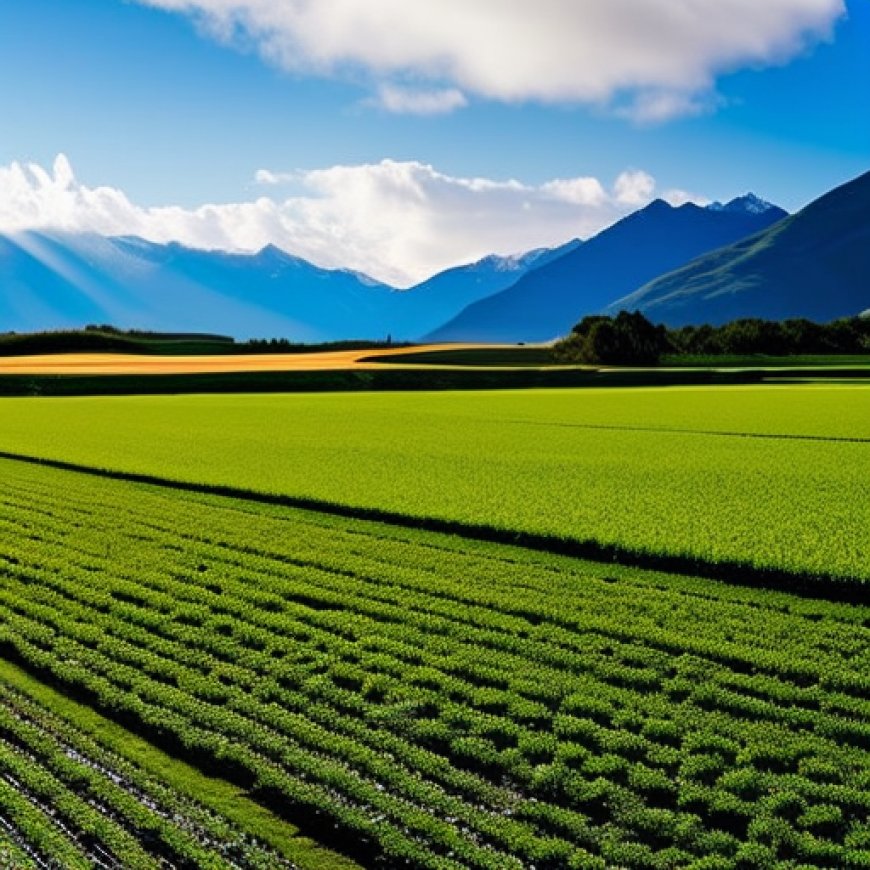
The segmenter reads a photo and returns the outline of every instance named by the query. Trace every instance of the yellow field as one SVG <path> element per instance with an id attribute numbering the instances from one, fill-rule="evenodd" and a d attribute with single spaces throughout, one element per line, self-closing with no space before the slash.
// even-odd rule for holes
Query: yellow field
<path id="1" fill-rule="evenodd" d="M 24 374 L 31 375 L 64 374 L 80 375 L 89 374 L 123 375 L 130 374 L 164 374 L 229 373 L 267 371 L 298 371 L 364 369 L 380 368 L 380 363 L 363 362 L 364 358 L 376 355 L 380 357 L 409 353 L 407 346 L 389 349 L 372 349 L 286 354 L 177 356 L 162 356 L 107 353 L 83 353 L 40 355 L 0 358 L 0 374 Z M 434 344 L 414 348 L 415 352 L 471 349 L 484 346 L 471 344 Z"/>

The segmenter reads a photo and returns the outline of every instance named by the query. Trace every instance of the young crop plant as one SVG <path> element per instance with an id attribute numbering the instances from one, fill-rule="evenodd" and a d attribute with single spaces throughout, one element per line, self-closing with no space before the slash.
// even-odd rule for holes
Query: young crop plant
<path id="1" fill-rule="evenodd" d="M 168 866 L 209 868 L 242 866 L 262 869 L 294 866 L 278 853 L 252 840 L 226 820 L 179 793 L 7 683 L 0 674 L 0 815 L 4 820 L 5 841 L 0 838 L 1 867 L 103 867 L 158 868 Z"/>

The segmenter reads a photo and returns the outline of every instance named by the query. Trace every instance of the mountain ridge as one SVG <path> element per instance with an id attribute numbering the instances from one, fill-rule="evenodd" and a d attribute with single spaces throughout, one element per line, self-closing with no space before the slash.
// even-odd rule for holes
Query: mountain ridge
<path id="1" fill-rule="evenodd" d="M 707 204 L 707 208 L 714 211 L 720 211 L 741 212 L 755 214 L 761 214 L 773 208 L 778 208 L 768 201 L 761 198 L 752 192 L 748 192 L 745 194 L 734 198 L 724 204 L 717 201 Z"/>
<path id="2" fill-rule="evenodd" d="M 834 189 L 792 215 L 750 192 L 723 203 L 673 205 L 659 198 L 588 239 L 507 256 L 492 254 L 443 271 L 409 288 L 400 290 L 354 270 L 322 268 L 271 243 L 253 252 L 196 249 L 178 242 L 161 244 L 133 236 L 104 237 L 93 233 L 27 231 L 0 236 L 0 330 L 22 332 L 81 327 L 89 323 L 112 323 L 122 327 L 155 331 L 222 333 L 241 339 L 280 336 L 299 343 L 319 343 L 347 339 L 461 341 L 547 341 L 565 333 L 585 315 L 637 309 L 666 324 L 719 323 L 741 317 L 776 319 L 800 317 L 821 321 L 858 314 L 870 305 L 870 171 Z"/>
<path id="3" fill-rule="evenodd" d="M 325 269 L 271 244 L 253 253 L 193 248 L 178 242 L 157 243 L 135 236 L 103 236 L 93 233 L 24 231 L 0 236 L 0 331 L 22 332 L 81 327 L 89 323 L 112 323 L 121 327 L 165 331 L 226 333 L 241 339 L 279 336 L 302 342 L 324 342 L 347 338 L 382 339 L 389 335 L 398 340 L 416 338 L 434 328 L 469 303 L 504 288 L 522 274 L 568 247 L 536 250 L 509 257 L 494 255 L 441 273 L 407 290 L 399 290 L 351 269 Z"/>
<path id="4" fill-rule="evenodd" d="M 758 213 L 739 208 L 718 210 L 690 203 L 674 206 L 658 198 L 643 208 L 627 216 L 567 253 L 529 272 L 505 290 L 470 305 L 449 322 L 427 334 L 426 339 L 435 341 L 468 340 L 501 341 L 547 341 L 567 333 L 583 316 L 599 312 L 612 302 L 650 280 L 683 264 L 701 254 L 737 240 L 769 226 L 788 215 L 775 205 Z"/>
<path id="5" fill-rule="evenodd" d="M 859 313 L 870 305 L 870 171 L 827 192 L 794 214 L 764 230 L 695 259 L 680 268 L 657 277 L 608 306 L 607 313 L 613 313 L 621 308 L 639 309 L 649 316 L 675 326 L 699 322 L 721 323 L 741 317 L 776 319 L 801 317 L 822 322 Z"/>

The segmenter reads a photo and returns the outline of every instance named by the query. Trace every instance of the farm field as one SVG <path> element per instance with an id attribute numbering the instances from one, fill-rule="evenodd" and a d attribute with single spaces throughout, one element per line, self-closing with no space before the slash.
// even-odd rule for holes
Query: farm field
<path id="1" fill-rule="evenodd" d="M 404 517 L 464 524 L 588 545 L 604 555 L 636 554 L 684 558 L 702 565 L 723 564 L 852 582 L 870 580 L 870 388 L 864 384 L 748 387 L 415 393 L 146 397 L 3 400 L 0 422 L 0 451 L 162 478 L 229 487 Z"/>
<path id="2" fill-rule="evenodd" d="M 101 478 L 0 459 L 0 648 L 4 656 L 198 765 L 220 769 L 257 800 L 286 814 L 368 865 L 462 868 L 866 866 L 870 863 L 870 608 L 570 558 L 326 514 Z M 95 777 L 57 755 L 57 723 L 15 693 L 4 692 L 0 716 L 0 771 L 32 766 L 66 772 L 78 801 Z M 19 850 L 15 824 L 0 849 Z M 13 738 L 35 747 L 25 764 Z M 93 757 L 93 743 L 85 740 L 78 752 Z M 103 841 L 111 856 L 122 841 Z M 80 849 L 74 837 L 63 848 Z"/>
<path id="3" fill-rule="evenodd" d="M 662 365 L 683 367 L 690 366 L 791 368 L 796 367 L 865 368 L 870 369 L 870 354 L 857 354 L 770 356 L 758 354 L 756 355 L 699 355 L 663 356 Z"/>
<path id="4" fill-rule="evenodd" d="M 93 867 L 159 868 L 167 866 L 211 867 L 238 864 L 253 868 L 291 868 L 295 865 L 278 853 L 255 842 L 218 815 L 182 795 L 82 731 L 70 720 L 58 716 L 6 683 L 0 675 L 0 804 L 4 823 L 0 843 L 0 866 L 22 868 L 52 866 L 82 870 Z"/>
<path id="5" fill-rule="evenodd" d="M 0 356 L 0 375 L 19 374 L 96 374 L 107 375 L 128 374 L 151 375 L 199 373 L 334 370 L 377 368 L 377 364 L 366 359 L 374 354 L 389 362 L 392 356 L 403 357 L 407 351 L 403 348 L 373 350 L 368 348 L 356 350 L 332 350 L 311 352 L 248 354 L 215 352 L 208 354 L 163 353 L 159 355 L 140 353 L 55 353 L 14 356 Z M 434 353 L 472 349 L 475 345 L 425 345 L 420 348 L 421 353 Z"/>
<path id="6" fill-rule="evenodd" d="M 514 366 L 525 367 L 570 365 L 557 361 L 550 345 L 472 346 L 451 346 L 438 348 L 424 347 L 393 351 L 384 357 L 374 350 L 362 361 L 402 365 L 484 366 L 495 367 Z M 870 373 L 870 354 L 783 355 L 779 356 L 755 354 L 666 355 L 653 370 L 664 368 L 750 368 L 754 369 L 805 368 L 830 368 L 867 369 Z"/>

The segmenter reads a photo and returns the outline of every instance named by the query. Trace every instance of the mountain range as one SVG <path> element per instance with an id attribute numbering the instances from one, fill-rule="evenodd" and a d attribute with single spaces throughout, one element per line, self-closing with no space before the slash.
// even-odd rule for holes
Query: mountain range
<path id="1" fill-rule="evenodd" d="M 253 254 L 195 250 L 177 243 L 157 244 L 134 237 L 31 231 L 0 235 L 0 332 L 69 328 L 97 322 L 153 331 L 221 333 L 239 338 L 283 337 L 302 343 L 358 338 L 408 340 L 547 341 L 565 333 L 584 315 L 636 308 L 669 325 L 721 321 L 739 316 L 804 317 L 824 321 L 870 309 L 870 172 L 818 199 L 793 216 L 750 193 L 724 204 L 673 206 L 658 199 L 587 240 L 510 257 L 491 256 L 440 273 L 408 290 L 398 290 L 354 271 L 323 269 L 270 245 Z"/>
<path id="2" fill-rule="evenodd" d="M 210 332 L 238 337 L 286 337 L 299 342 L 316 342 L 354 338 L 415 338 L 429 332 L 469 304 L 506 287 L 531 268 L 573 248 L 579 241 L 552 250 L 540 249 L 518 257 L 487 257 L 476 263 L 444 271 L 409 291 L 400 291 L 353 271 L 323 269 L 270 245 L 253 255 L 192 249 L 176 243 L 157 244 L 133 237 L 103 237 L 98 235 L 30 231 L 0 236 L 0 331 L 19 332 L 78 327 L 91 323 L 106 323 L 126 328 L 174 332 Z"/>
<path id="3" fill-rule="evenodd" d="M 675 326 L 703 322 L 720 324 L 743 316 L 779 320 L 797 316 L 821 322 L 861 313 L 870 306 L 870 172 L 824 195 L 799 212 L 754 235 L 700 257 L 678 270 L 657 278 L 635 292 L 610 304 L 608 311 L 642 309 L 651 319 Z"/>
<path id="4" fill-rule="evenodd" d="M 680 266 L 698 256 L 773 225 L 788 213 L 754 197 L 742 197 L 724 206 L 700 207 L 690 202 L 677 208 L 660 199 L 633 213 L 565 255 L 527 273 L 503 291 L 472 304 L 427 337 L 433 340 L 446 341 L 480 340 L 497 342 L 546 341 L 564 334 L 586 314 L 597 313 L 611 303 L 654 278 Z"/>

